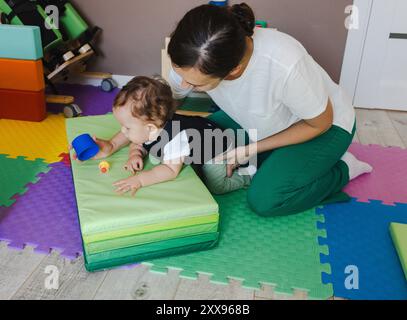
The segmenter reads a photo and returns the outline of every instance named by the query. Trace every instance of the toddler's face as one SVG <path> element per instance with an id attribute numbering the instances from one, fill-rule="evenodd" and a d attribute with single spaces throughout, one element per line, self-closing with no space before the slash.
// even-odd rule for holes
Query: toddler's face
<path id="1" fill-rule="evenodd" d="M 129 104 L 125 104 L 127 105 L 117 108 L 113 108 L 113 113 L 115 117 L 121 126 L 121 131 L 132 143 L 141 144 L 149 141 L 152 134 L 153 125 L 146 123 L 141 119 L 134 117 L 131 112 L 131 108 Z"/>

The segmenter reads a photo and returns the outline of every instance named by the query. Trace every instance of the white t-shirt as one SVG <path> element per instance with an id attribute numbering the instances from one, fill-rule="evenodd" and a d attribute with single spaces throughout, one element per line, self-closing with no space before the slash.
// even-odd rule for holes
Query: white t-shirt
<path id="1" fill-rule="evenodd" d="M 314 60 L 297 40 L 286 34 L 273 29 L 256 28 L 253 38 L 254 44 L 254 52 L 244 73 L 236 80 L 224 80 L 214 89 L 207 92 L 217 105 L 248 132 L 251 140 L 258 141 L 283 131 L 299 121 L 314 118 L 325 112 L 329 97 L 333 105 L 334 115 L 333 123 L 351 133 L 355 122 L 355 112 L 351 100 L 345 93 Z M 179 99 L 188 95 L 191 89 L 184 90 L 181 86 L 182 78 L 171 68 L 169 80 L 175 98 Z M 257 134 L 251 134 L 250 129 L 257 129 Z"/>

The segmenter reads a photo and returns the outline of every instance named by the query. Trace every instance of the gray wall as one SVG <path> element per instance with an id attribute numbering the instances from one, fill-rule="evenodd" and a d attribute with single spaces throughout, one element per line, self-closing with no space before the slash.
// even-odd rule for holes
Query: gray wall
<path id="1" fill-rule="evenodd" d="M 164 44 L 164 38 L 169 35 L 177 23 L 187 11 L 195 6 L 209 2 L 200 0 L 72 0 L 77 8 L 90 24 L 95 24 L 105 29 L 98 45 L 104 55 L 93 61 L 90 69 L 128 75 L 142 74 L 149 75 L 160 72 L 161 58 L 161 50 Z M 352 0 L 245 0 L 254 10 L 258 19 L 267 20 L 272 26 L 297 38 L 323 67 L 327 70 L 334 80 L 339 81 L 347 34 L 344 24 L 345 17 L 344 8 L 353 2 Z M 234 4 L 242 1 L 230 1 Z"/>

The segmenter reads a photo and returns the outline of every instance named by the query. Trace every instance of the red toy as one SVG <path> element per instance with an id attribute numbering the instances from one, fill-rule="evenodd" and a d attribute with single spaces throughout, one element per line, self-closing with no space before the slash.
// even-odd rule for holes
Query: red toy
<path id="1" fill-rule="evenodd" d="M 33 121 L 40 122 L 46 118 L 45 90 L 35 91 L 27 91 L 3 89 L 0 88 L 0 118 L 9 119 L 28 121 Z"/>

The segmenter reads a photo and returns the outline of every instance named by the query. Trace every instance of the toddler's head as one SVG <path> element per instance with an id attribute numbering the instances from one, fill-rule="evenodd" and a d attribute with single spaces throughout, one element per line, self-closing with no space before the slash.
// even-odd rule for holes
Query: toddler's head
<path id="1" fill-rule="evenodd" d="M 165 126 L 166 122 L 172 118 L 177 106 L 172 96 L 171 88 L 166 84 L 158 80 L 146 77 L 140 76 L 134 78 L 125 86 L 122 89 L 116 97 L 113 106 L 113 113 L 120 124 L 122 132 L 131 142 L 139 144 L 155 140 L 159 134 L 160 130 Z"/>

